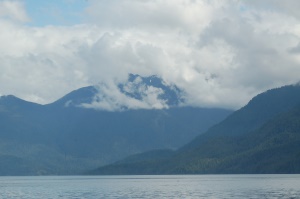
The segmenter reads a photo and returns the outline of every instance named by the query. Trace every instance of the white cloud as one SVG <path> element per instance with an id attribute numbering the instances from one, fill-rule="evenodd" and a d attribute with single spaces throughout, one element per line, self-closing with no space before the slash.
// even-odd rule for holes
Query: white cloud
<path id="1" fill-rule="evenodd" d="M 284 0 L 286 1 L 278 0 L 262 0 L 264 1 L 258 0 L 253 0 L 249 1 L 245 0 L 242 0 L 246 5 L 251 6 L 262 11 L 266 11 L 264 10 L 270 11 L 276 13 L 283 13 L 283 14 L 295 17 L 299 19 L 300 17 L 299 9 L 298 9 L 300 6 L 300 2 L 297 0 Z"/>
<path id="2" fill-rule="evenodd" d="M 120 91 L 119 87 L 117 85 L 118 83 L 109 82 L 108 84 L 97 84 L 98 94 L 94 98 L 93 102 L 89 104 L 83 104 L 80 106 L 87 108 L 92 108 L 101 110 L 116 111 L 131 109 L 156 109 L 169 108 L 165 100 L 159 99 L 159 95 L 164 92 L 160 88 L 156 88 L 152 86 L 138 86 L 137 90 L 138 89 L 141 94 L 142 98 L 141 99 L 137 99 L 129 96 Z M 133 86 L 132 84 L 126 86 L 125 90 L 130 93 L 135 92 L 129 87 Z"/>
<path id="3" fill-rule="evenodd" d="M 210 21 L 213 17 L 214 10 L 220 7 L 224 4 L 223 1 L 211 0 L 210 1 L 204 0 L 200 1 L 186 0 L 122 0 L 124 1 L 114 0 L 107 1 L 105 0 L 90 0 L 90 5 L 86 10 L 87 13 L 94 22 L 102 27 L 121 29 L 146 29 L 149 31 L 153 30 L 154 35 L 158 29 L 162 30 L 181 31 L 198 31 L 204 28 Z"/>
<path id="4" fill-rule="evenodd" d="M 0 17 L 3 18 L 3 17 L 7 19 L 11 20 L 15 22 L 27 22 L 30 20 L 24 9 L 24 6 L 22 2 L 21 1 L 13 0 L 4 0 L 0 1 Z"/>
<path id="5" fill-rule="evenodd" d="M 168 84 L 175 84 L 184 91 L 187 105 L 200 106 L 237 108 L 243 105 L 255 95 L 267 89 L 299 81 L 300 67 L 299 39 L 300 35 L 299 17 L 296 11 L 297 1 L 275 1 L 271 6 L 271 1 L 217 0 L 110 0 L 89 0 L 89 6 L 85 11 L 87 21 L 82 25 L 60 27 L 56 26 L 34 27 L 15 22 L 25 22 L 29 20 L 22 4 L 18 1 L 0 1 L 0 36 L 0 94 L 14 94 L 22 98 L 42 103 L 48 103 L 57 99 L 73 89 L 92 84 L 99 84 L 101 92 L 93 105 L 102 108 L 112 110 L 121 108 L 125 106 L 132 108 L 159 108 L 167 106 L 157 97 L 161 91 L 154 88 L 149 88 L 142 90 L 144 94 L 143 101 L 135 100 L 123 95 L 117 90 L 117 84 L 126 82 L 129 73 L 138 74 L 144 76 L 157 75 L 163 78 Z M 18 13 L 9 8 L 8 4 L 13 5 Z M 129 84 L 127 89 L 131 89 Z"/>

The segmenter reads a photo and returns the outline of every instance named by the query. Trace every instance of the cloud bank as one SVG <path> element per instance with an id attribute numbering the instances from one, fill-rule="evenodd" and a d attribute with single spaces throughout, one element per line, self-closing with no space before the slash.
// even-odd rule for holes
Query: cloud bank
<path id="1" fill-rule="evenodd" d="M 30 19 L 22 1 L 0 1 L 0 78 L 0 95 L 12 94 L 30 101 L 44 104 L 52 102 L 72 90 L 89 85 L 97 85 L 100 92 L 99 99 L 105 99 L 94 105 L 106 109 L 114 110 L 129 104 L 136 108 L 154 107 L 163 109 L 164 103 L 157 103 L 158 90 L 150 90 L 143 101 L 135 101 L 119 94 L 117 84 L 126 82 L 130 73 L 145 76 L 157 75 L 167 83 L 175 85 L 185 92 L 185 105 L 208 107 L 238 108 L 244 105 L 255 95 L 270 88 L 299 82 L 300 69 L 300 18 L 297 0 L 278 1 L 214 0 L 158 0 L 89 0 L 87 6 L 83 11 L 85 23 L 69 26 L 47 26 L 37 27 L 26 25 Z"/>

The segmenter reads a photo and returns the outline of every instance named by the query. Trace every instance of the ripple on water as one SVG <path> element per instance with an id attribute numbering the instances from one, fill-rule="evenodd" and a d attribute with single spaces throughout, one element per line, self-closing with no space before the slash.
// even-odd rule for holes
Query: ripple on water
<path id="1" fill-rule="evenodd" d="M 240 198 L 300 198 L 300 175 L 185 175 L 180 176 L 85 176 L 51 177 L 52 176 L 40 177 L 0 177 L 0 198 L 21 198 L 25 199 L 46 198 L 139 198 Z"/>

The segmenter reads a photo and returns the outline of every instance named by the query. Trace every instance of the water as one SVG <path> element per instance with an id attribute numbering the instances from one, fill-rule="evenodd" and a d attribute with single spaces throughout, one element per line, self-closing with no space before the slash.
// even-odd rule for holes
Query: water
<path id="1" fill-rule="evenodd" d="M 32 199 L 37 198 L 51 199 L 56 198 L 150 198 L 221 198 L 278 198 L 300 198 L 300 175 L 176 175 L 172 176 L 66 176 L 59 176 L 55 177 L 51 176 L 43 177 L 0 177 L 0 198 L 20 198 L 24 199 L 28 198 Z"/>

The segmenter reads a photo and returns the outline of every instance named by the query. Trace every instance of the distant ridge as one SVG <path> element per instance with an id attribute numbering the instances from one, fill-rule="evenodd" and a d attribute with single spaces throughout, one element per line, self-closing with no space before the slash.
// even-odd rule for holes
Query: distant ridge
<path id="1" fill-rule="evenodd" d="M 228 173 L 300 173 L 300 85 L 292 85 L 269 90 L 255 97 L 244 107 L 228 116 L 226 119 L 212 127 L 205 133 L 200 135 L 191 142 L 168 156 L 162 158 L 157 154 L 149 158 L 143 153 L 135 156 L 132 162 L 130 157 L 122 161 L 96 169 L 91 174 L 181 174 Z"/>
<path id="2" fill-rule="evenodd" d="M 98 92 L 95 86 L 87 86 L 89 87 L 84 87 L 71 92 L 58 100 L 50 104 L 48 104 L 48 106 L 61 107 L 66 107 L 70 106 L 74 107 L 79 106 L 84 103 L 92 103 L 94 97 L 97 93 Z"/>
<path id="3" fill-rule="evenodd" d="M 31 103 L 12 96 L 1 96 L 0 101 L 0 153 L 0 175 L 44 175 L 79 174 L 83 172 L 121 159 L 129 155 L 156 149 L 166 149 L 173 150 L 187 143 L 192 139 L 229 115 L 233 111 L 221 109 L 186 107 L 176 106 L 180 102 L 177 98 L 177 90 L 166 85 L 157 77 L 146 77 L 132 76 L 132 80 L 139 79 L 133 86 L 131 80 L 123 85 L 126 89 L 138 97 L 138 92 L 135 92 L 135 86 L 159 86 L 155 88 L 150 87 L 145 89 L 156 89 L 162 94 L 168 94 L 159 96 L 163 101 L 163 97 L 173 105 L 166 109 L 139 109 L 135 110 L 127 109 L 120 111 L 108 111 L 83 107 L 81 103 L 90 103 L 102 92 L 95 86 L 84 87 L 71 92 L 60 99 L 50 104 L 42 105 Z"/>

